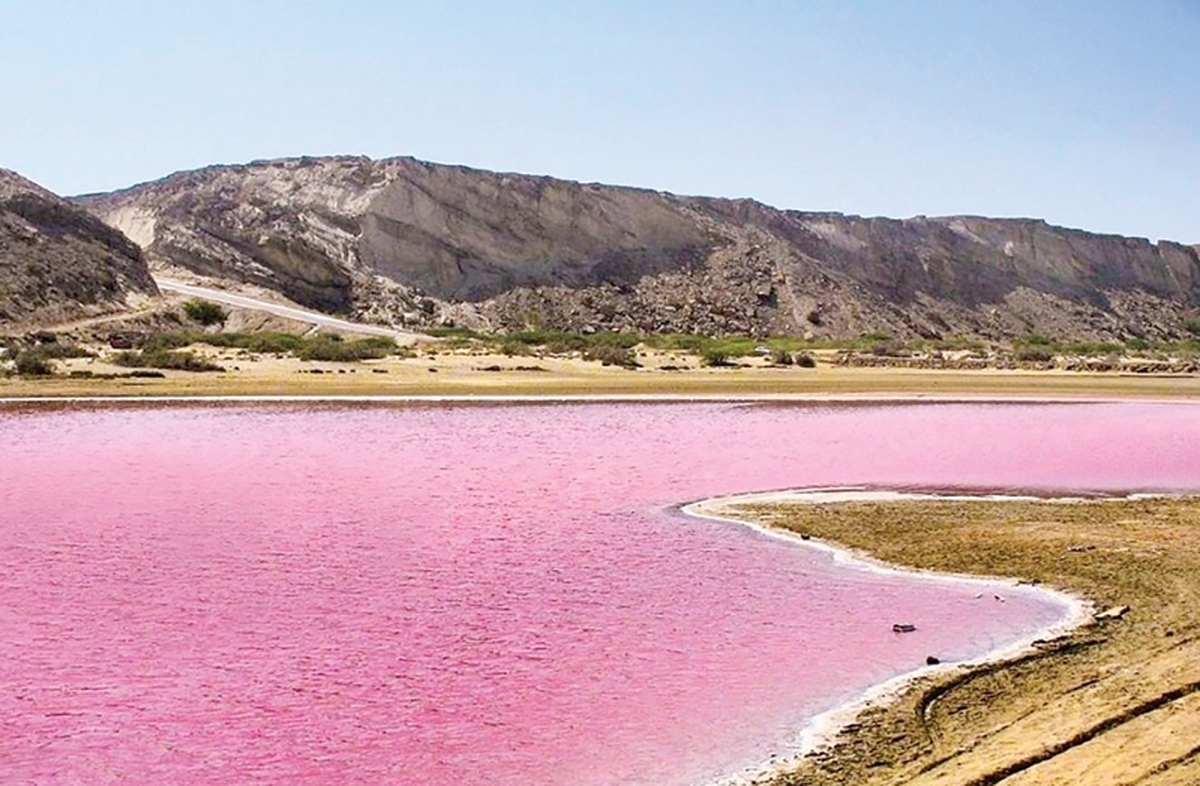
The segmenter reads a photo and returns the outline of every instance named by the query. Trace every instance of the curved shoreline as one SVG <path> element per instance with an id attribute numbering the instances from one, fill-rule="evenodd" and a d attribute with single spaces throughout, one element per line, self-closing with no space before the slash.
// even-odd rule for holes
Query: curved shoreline
<path id="1" fill-rule="evenodd" d="M 815 487 L 728 495 L 706 498 L 677 507 L 684 516 L 748 528 L 761 535 L 829 554 L 834 562 L 870 572 L 935 582 L 1013 588 L 1015 579 L 1009 577 L 946 573 L 891 564 L 864 553 L 817 539 L 806 538 L 793 531 L 716 513 L 735 504 L 768 504 L 786 502 L 816 505 L 855 502 L 966 501 L 993 502 L 1020 501 L 1070 504 L 1141 499 L 1161 495 L 1147 494 L 1093 497 L 1062 496 L 1045 498 L 1025 495 L 944 493 L 860 487 Z M 931 675 L 972 670 L 1017 658 L 1034 650 L 1035 643 L 1060 638 L 1093 621 L 1094 604 L 1067 591 L 1038 586 L 1021 588 L 1059 603 L 1065 612 L 1057 623 L 1032 631 L 1014 642 L 970 660 L 924 666 L 869 687 L 853 699 L 814 716 L 780 744 L 785 752 L 709 782 L 704 786 L 750 786 L 767 783 L 798 765 L 804 758 L 833 742 L 837 735 L 867 708 L 895 700 L 918 679 Z"/>
<path id="2" fill-rule="evenodd" d="M 897 696 L 915 681 L 930 673 L 937 673 L 940 669 L 920 668 L 908 674 L 879 684 L 865 691 L 862 696 L 851 702 L 842 704 L 809 720 L 799 718 L 793 726 L 801 730 L 795 736 L 811 750 L 816 749 L 831 737 L 865 707 Z M 735 524 L 755 530 L 759 533 L 777 539 L 805 541 L 799 533 L 806 531 L 804 526 L 791 530 L 773 523 L 758 523 L 730 516 L 714 515 L 707 516 L 706 513 L 717 513 L 717 508 L 741 503 L 761 503 L 799 501 L 797 495 L 831 494 L 839 493 L 829 489 L 822 491 L 809 489 L 801 492 L 775 492 L 744 494 L 710 498 L 682 506 L 673 506 L 673 509 L 695 517 L 710 518 L 726 524 Z M 863 551 L 861 545 L 857 548 L 841 548 L 830 545 L 835 542 L 856 542 L 839 540 L 836 535 L 828 535 L 829 540 L 823 541 L 814 538 L 804 542 L 811 548 L 825 548 L 835 560 L 842 561 L 848 557 L 855 562 L 891 571 L 967 581 L 995 581 L 999 585 L 1012 586 L 1013 579 L 998 578 L 994 579 L 980 578 L 981 575 L 994 576 L 1027 576 L 1028 574 L 1016 571 L 982 571 L 978 573 L 937 572 L 899 567 L 908 564 L 929 564 L 924 562 L 899 559 L 889 562 L 869 556 L 871 552 Z M 899 503 L 906 499 L 915 501 L 942 500 L 1017 501 L 1053 502 L 1057 500 L 1038 496 L 1025 497 L 1006 494 L 984 495 L 956 492 L 952 494 L 893 493 L 890 499 Z M 838 499 L 826 498 L 818 500 L 810 498 L 809 502 L 850 502 L 856 495 L 873 494 L 872 500 L 881 501 L 880 495 L 889 493 L 859 489 L 851 492 L 851 496 Z M 190 402 L 199 409 L 208 404 L 218 406 L 230 400 L 225 398 L 219 398 L 202 401 L 185 398 L 171 399 L 170 403 L 186 404 Z M 324 401 L 333 404 L 346 402 L 346 398 L 304 397 L 298 400 L 287 399 L 299 406 Z M 760 404 L 772 405 L 772 400 L 739 400 L 721 399 L 731 409 L 737 408 L 739 403 L 748 408 Z M 981 663 L 1005 662 L 1005 658 L 997 654 L 1004 652 L 1003 648 L 998 648 L 987 654 Z M 770 777 L 780 769 L 780 759 L 772 759 L 767 769 L 761 770 L 761 777 Z M 553 398 L 537 398 L 530 403 L 559 404 L 568 402 Z M 435 403 L 424 397 L 413 397 L 410 401 L 416 406 Z M 747 783 L 746 776 L 731 776 L 722 783 Z M 484 399 L 476 402 L 485 406 L 499 406 L 507 402 Z M 900 402 L 914 404 L 935 403 L 928 399 L 905 399 Z M 1089 499 L 1084 497 L 1058 497 L 1058 501 L 1083 502 Z M 776 402 L 780 406 L 794 405 L 800 407 L 806 405 L 804 401 Z M 127 404 L 133 406 L 142 403 L 138 400 L 116 399 L 120 403 L 116 406 Z M 687 397 L 683 399 L 675 399 L 677 403 L 700 403 L 696 398 Z M 830 727 L 826 736 L 822 736 L 822 725 L 826 721 Z M 860 399 L 848 399 L 849 402 L 874 404 L 879 402 L 864 402 Z M 612 397 L 596 397 L 601 401 L 613 401 Z M 707 510 L 703 507 L 705 503 L 712 503 L 713 509 Z M 1129 499 L 1157 495 L 1132 495 Z M 834 717 L 839 711 L 846 713 L 846 717 Z M 43 403 L 57 403 L 62 400 L 50 399 Z M 41 407 L 33 406 L 26 411 L 38 411 Z M 757 511 L 752 511 L 748 517 L 757 518 Z M 952 674 L 956 672 L 948 667 L 945 673 Z M 459 402 L 446 402 L 447 408 Z M 108 402 L 100 401 L 97 406 L 105 406 Z M 898 680 L 902 683 L 892 687 L 894 680 Z M 1052 586 L 1062 586 L 1060 582 L 1052 582 Z M 974 673 L 969 670 L 962 670 L 962 674 Z M 790 765 L 792 761 L 784 760 L 783 765 Z M 1161 403 L 1185 403 L 1181 402 L 1165 401 Z M 886 511 L 890 508 L 881 506 L 880 510 Z M 704 399 L 710 403 L 718 403 L 710 399 Z M 905 506 L 897 504 L 897 510 Z M 1077 586 L 1068 582 L 1066 586 Z M 786 739 L 793 739 L 790 733 Z M 1135 609 L 1140 607 L 1133 602 Z M 958 666 L 964 662 L 950 665 Z M 994 508 L 1004 507 L 998 504 Z"/>

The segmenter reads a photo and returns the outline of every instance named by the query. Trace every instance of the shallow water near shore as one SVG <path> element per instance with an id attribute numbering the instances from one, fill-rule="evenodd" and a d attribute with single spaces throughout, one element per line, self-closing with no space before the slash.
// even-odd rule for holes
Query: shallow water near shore
<path id="1" fill-rule="evenodd" d="M 269 405 L 0 408 L 0 764 L 15 782 L 555 784 L 698 784 L 768 758 L 812 717 L 923 664 L 929 654 L 948 662 L 978 658 L 1061 620 L 1065 607 L 1035 590 L 1008 586 L 983 594 L 977 585 L 880 574 L 742 527 L 682 517 L 675 507 L 697 498 L 792 487 L 845 485 L 1087 491 L 1192 491 L 1200 489 L 1200 406 L 1188 404 L 989 404 L 774 406 L 621 403 L 496 406 Z M 916 625 L 913 633 L 892 633 L 896 622 Z"/>

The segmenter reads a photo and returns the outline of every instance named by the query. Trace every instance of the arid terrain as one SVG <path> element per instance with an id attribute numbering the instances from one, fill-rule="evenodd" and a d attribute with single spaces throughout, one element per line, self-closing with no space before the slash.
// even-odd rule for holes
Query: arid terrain
<path id="1" fill-rule="evenodd" d="M 988 667 L 957 670 L 920 679 L 895 702 L 867 709 L 832 745 L 773 783 L 783 786 L 866 785 L 1045 786 L 1074 783 L 1186 785 L 1200 783 L 1200 567 L 1200 500 L 1156 498 L 1133 501 L 1051 502 L 927 502 L 753 505 L 726 509 L 725 514 L 778 526 L 842 545 L 898 565 L 963 574 L 999 576 L 1061 588 L 1092 602 L 1097 612 L 1092 623 L 1059 640 L 1041 642 L 1027 654 Z"/>
<path id="2" fill-rule="evenodd" d="M 1192 398 L 1200 396 L 1200 248 L 1090 233 L 1028 220 L 969 217 L 890 219 L 780 210 L 749 200 L 710 199 L 390 159 L 340 158 L 273 160 L 187 172 L 114 193 L 65 200 L 0 169 L 0 398 L 128 396 L 554 396 L 689 397 Z M 922 503 L 758 507 L 739 513 L 869 553 L 898 565 L 1041 582 L 1082 595 L 1101 609 L 1130 607 L 1014 661 L 922 680 L 895 703 L 870 709 L 836 742 L 778 784 L 955 785 L 1105 783 L 1153 786 L 1200 783 L 1200 583 L 1200 501 L 1156 499 L 1067 505 L 1044 503 Z"/>
<path id="3" fill-rule="evenodd" d="M 311 361 L 206 350 L 202 354 L 228 370 L 214 374 L 163 369 L 154 377 L 120 376 L 105 379 L 104 374 L 130 374 L 129 369 L 85 357 L 63 361 L 64 374 L 42 378 L 12 377 L 0 380 L 0 397 L 301 395 L 310 396 L 694 396 L 744 398 L 845 396 L 1083 398 L 1109 397 L 1172 398 L 1200 396 L 1200 379 L 1184 375 L 1157 376 L 1025 371 L 952 371 L 822 367 L 812 369 L 772 367 L 764 364 L 734 368 L 706 368 L 671 353 L 647 353 L 643 369 L 629 370 L 580 359 L 542 359 L 491 354 L 442 352 L 431 346 L 426 354 L 350 364 Z M 687 369 L 662 371 L 663 365 Z"/>
<path id="4" fill-rule="evenodd" d="M 1200 394 L 1200 352 L 1195 342 L 1108 344 L 1054 342 L 1048 339 L 1016 345 L 961 341 L 903 343 L 871 336 L 839 343 L 779 335 L 760 339 L 747 336 L 706 337 L 691 334 L 571 333 L 556 331 L 479 332 L 460 328 L 430 328 L 429 335 L 355 323 L 304 308 L 269 290 L 244 284 L 215 289 L 211 280 L 194 277 L 182 281 L 160 277 L 161 295 L 133 309 L 48 326 L 40 330 L 0 332 L 0 386 L 1 396 L 172 395 L 647 395 L 762 397 L 853 396 L 1191 397 Z"/>
<path id="5" fill-rule="evenodd" d="M 144 303 L 158 293 L 139 247 L 118 231 L 110 228 L 88 212 L 8 170 L 0 169 L 0 333 L 22 326 L 31 328 L 78 318 L 119 311 L 134 303 Z"/>
<path id="6" fill-rule="evenodd" d="M 775 209 L 750 200 L 714 199 L 433 164 L 409 158 L 287 158 L 180 173 L 121 191 L 64 200 L 11 172 L 0 173 L 0 361 L 7 390 L 180 390 L 214 392 L 636 392 L 726 393 L 755 388 L 774 393 L 1032 392 L 1022 371 L 1072 372 L 1079 377 L 1044 376 L 1038 383 L 1046 396 L 1107 390 L 1144 395 L 1178 394 L 1200 369 L 1200 256 L 1195 246 L 1089 233 L 1032 220 L 971 217 L 888 219 Z M 386 368 L 291 366 L 290 360 L 380 361 L 394 353 L 381 344 L 367 352 L 295 351 L 321 334 L 330 341 L 367 334 L 411 346 L 424 361 L 440 357 L 441 368 L 406 361 Z M 288 334 L 284 345 L 254 340 L 233 334 Z M 109 360 L 137 372 L 112 370 Z M 205 345 L 241 352 L 209 352 Z"/>
<path id="7" fill-rule="evenodd" d="M 1031 332 L 1086 341 L 1185 339 L 1200 307 L 1200 254 L 1194 246 L 1066 229 L 1035 220 L 961 216 L 888 219 L 773 208 L 750 199 L 716 199 L 427 163 L 410 158 L 331 157 L 272 160 L 185 172 L 116 192 L 82 197 L 77 201 L 140 244 L 152 264 L 267 287 L 307 306 L 398 326 L 455 325 L 500 332 L 533 329 L 764 336 L 778 334 L 846 339 L 875 332 L 899 339 L 962 337 L 1013 341 Z"/>

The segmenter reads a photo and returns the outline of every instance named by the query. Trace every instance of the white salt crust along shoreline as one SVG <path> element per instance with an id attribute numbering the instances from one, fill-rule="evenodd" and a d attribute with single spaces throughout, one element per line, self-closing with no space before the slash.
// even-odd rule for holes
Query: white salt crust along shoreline
<path id="1" fill-rule="evenodd" d="M 921 667 L 871 687 L 856 698 L 809 719 L 798 731 L 778 743 L 779 750 L 767 760 L 753 764 L 738 772 L 695 786 L 750 786 L 762 784 L 794 768 L 807 755 L 831 744 L 839 733 L 865 709 L 892 701 L 919 678 L 934 674 L 964 671 L 1015 658 L 1033 651 L 1035 642 L 1054 640 L 1092 621 L 1096 609 L 1090 602 L 1064 591 L 1018 584 L 1012 578 L 943 573 L 897 566 L 856 551 L 848 550 L 817 539 L 804 539 L 799 533 L 717 513 L 730 505 L 787 503 L 826 504 L 849 502 L 962 501 L 1033 501 L 1066 504 L 1084 504 L 1163 497 L 1170 495 L 1146 493 L 1100 496 L 1047 498 L 1021 495 L 914 492 L 858 487 L 822 487 L 714 497 L 683 505 L 680 509 L 686 516 L 749 528 L 762 535 L 830 554 L 834 562 L 867 571 L 928 581 L 977 585 L 985 592 L 1030 593 L 1061 605 L 1063 616 L 1053 625 L 1033 630 L 1017 641 L 972 660 Z"/>

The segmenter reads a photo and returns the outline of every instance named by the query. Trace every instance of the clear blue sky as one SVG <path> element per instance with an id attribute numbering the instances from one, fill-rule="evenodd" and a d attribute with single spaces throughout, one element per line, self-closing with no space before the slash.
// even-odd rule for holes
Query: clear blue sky
<path id="1" fill-rule="evenodd" d="M 1200 243 L 1200 0 L 964 0 L 960 2 L 749 0 L 525 2 L 355 1 L 0 0 L 0 162 L 63 194 L 112 189 L 207 164 L 306 154 L 412 155 L 425 160 L 717 196 L 748 196 L 781 207 L 903 217 L 957 213 L 1034 217 L 1092 230 Z"/>

